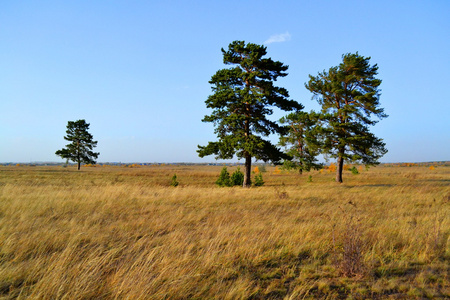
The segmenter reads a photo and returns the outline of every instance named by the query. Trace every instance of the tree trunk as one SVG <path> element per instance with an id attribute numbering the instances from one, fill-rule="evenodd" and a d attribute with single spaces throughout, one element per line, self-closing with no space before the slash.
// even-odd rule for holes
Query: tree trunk
<path id="1" fill-rule="evenodd" d="M 77 156 L 78 170 L 80 170 L 81 159 L 80 158 L 80 142 L 81 141 L 77 140 Z"/>
<path id="2" fill-rule="evenodd" d="M 302 175 L 303 171 L 304 170 L 300 168 L 299 171 L 299 175 Z"/>
<path id="3" fill-rule="evenodd" d="M 246 188 L 247 188 L 251 187 L 251 158 L 252 158 L 247 152 L 245 155 L 245 167 L 244 178 L 243 187 Z"/>
<path id="4" fill-rule="evenodd" d="M 342 177 L 343 167 L 344 163 L 344 159 L 343 157 L 344 153 L 344 149 L 340 149 L 339 152 L 340 155 L 339 155 L 337 163 L 336 176 L 336 182 L 341 183 L 343 182 Z"/>
<path id="5" fill-rule="evenodd" d="M 245 168 L 244 177 L 243 188 L 247 188 L 251 187 L 251 154 L 246 151 L 244 152 L 245 162 Z M 248 103 L 246 103 L 245 108 L 246 114 L 245 112 L 246 119 L 244 123 L 245 135 L 246 143 L 248 142 L 250 135 L 250 128 L 249 115 L 250 107 Z M 246 86 L 248 87 L 249 85 L 247 81 L 246 82 Z"/>

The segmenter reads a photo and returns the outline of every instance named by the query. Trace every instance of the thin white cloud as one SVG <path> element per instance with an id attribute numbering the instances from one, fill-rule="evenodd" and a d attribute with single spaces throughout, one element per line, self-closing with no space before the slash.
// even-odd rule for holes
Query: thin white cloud
<path id="1" fill-rule="evenodd" d="M 267 40 L 263 43 L 266 45 L 273 43 L 285 42 L 290 40 L 291 38 L 291 36 L 289 32 L 288 32 L 281 34 L 273 35 Z"/>

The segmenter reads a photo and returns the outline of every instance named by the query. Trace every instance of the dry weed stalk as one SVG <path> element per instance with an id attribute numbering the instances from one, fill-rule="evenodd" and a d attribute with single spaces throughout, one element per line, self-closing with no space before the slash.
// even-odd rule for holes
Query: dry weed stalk
<path id="1" fill-rule="evenodd" d="M 284 182 L 281 189 L 277 188 L 275 188 L 275 192 L 278 199 L 288 199 L 289 197 L 289 196 L 286 190 Z"/>
<path id="2" fill-rule="evenodd" d="M 352 211 L 346 212 L 342 207 L 338 206 L 343 215 L 343 221 L 341 231 L 336 232 L 337 225 L 333 224 L 333 232 L 332 236 L 334 249 L 333 250 L 333 259 L 337 268 L 342 275 L 348 277 L 364 277 L 367 273 L 367 268 L 364 262 L 364 252 L 367 247 L 367 241 L 364 240 L 363 235 L 363 231 L 362 218 L 360 214 L 356 209 L 356 204 L 350 201 L 347 204 L 351 205 Z"/>

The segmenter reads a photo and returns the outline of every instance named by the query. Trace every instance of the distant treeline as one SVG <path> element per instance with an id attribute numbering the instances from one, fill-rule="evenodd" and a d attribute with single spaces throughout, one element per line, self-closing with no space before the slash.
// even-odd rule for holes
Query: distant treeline
<path id="1" fill-rule="evenodd" d="M 218 166 L 242 166 L 243 163 L 180 163 L 125 163 L 107 162 L 105 163 L 98 163 L 94 165 L 88 164 L 83 166 L 88 167 L 96 167 L 109 166 L 128 167 L 153 166 Z M 450 161 L 436 161 L 432 162 L 409 162 L 387 163 L 381 163 L 380 166 L 391 167 L 413 167 L 422 166 L 426 167 L 433 166 L 450 166 Z M 27 166 L 31 167 L 36 166 L 73 166 L 77 163 L 64 163 L 48 162 L 26 163 L 21 163 L 9 162 L 7 163 L 1 163 L 0 166 Z M 275 166 L 272 164 L 256 163 L 255 166 Z M 329 166 L 335 163 L 331 163 L 330 164 L 326 164 L 323 166 Z"/>

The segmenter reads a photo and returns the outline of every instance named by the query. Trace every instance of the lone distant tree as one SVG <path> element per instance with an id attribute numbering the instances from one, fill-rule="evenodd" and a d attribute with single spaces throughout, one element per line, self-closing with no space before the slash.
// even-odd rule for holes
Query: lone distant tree
<path id="1" fill-rule="evenodd" d="M 208 108 L 214 109 L 212 114 L 204 117 L 203 122 L 212 122 L 216 127 L 215 132 L 218 138 L 217 142 L 209 142 L 207 146 L 199 146 L 198 152 L 200 157 L 215 154 L 217 159 L 231 159 L 235 155 L 239 158 L 245 158 L 245 166 L 243 187 L 251 186 L 251 169 L 252 157 L 260 160 L 278 163 L 281 159 L 288 158 L 285 154 L 268 140 L 262 138 L 273 134 L 285 134 L 288 129 L 266 118 L 273 113 L 272 107 L 277 107 L 282 110 L 289 111 L 304 108 L 298 102 L 288 99 L 289 95 L 286 89 L 275 86 L 273 82 L 279 77 L 287 76 L 286 71 L 289 67 L 278 61 L 274 61 L 270 58 L 262 58 L 267 54 L 266 47 L 242 41 L 233 41 L 226 52 L 222 47 L 223 59 L 224 63 L 234 65 L 233 68 L 218 70 L 209 82 L 212 86 L 213 93 L 205 102 Z"/>
<path id="2" fill-rule="evenodd" d="M 73 121 L 69 121 L 67 127 L 66 135 L 64 139 L 70 142 L 66 147 L 54 153 L 62 158 L 77 162 L 78 166 L 78 170 L 80 170 L 80 166 L 82 162 L 86 164 L 95 164 L 98 157 L 99 153 L 93 152 L 93 148 L 97 146 L 97 141 L 93 141 L 93 137 L 88 131 L 90 124 L 84 120 Z"/>
<path id="3" fill-rule="evenodd" d="M 322 148 L 323 153 L 337 159 L 336 182 L 342 183 L 342 173 L 344 161 L 353 162 L 358 162 L 368 165 L 375 165 L 379 163 L 378 159 L 388 152 L 384 142 L 369 131 L 369 127 L 379 122 L 371 119 L 372 114 L 380 119 L 387 117 L 380 105 L 379 100 L 380 92 L 379 87 L 381 80 L 376 78 L 378 66 L 369 64 L 370 57 L 364 57 L 358 54 L 347 54 L 343 55 L 343 61 L 339 66 L 330 68 L 328 72 L 324 71 L 315 77 L 310 75 L 310 80 L 305 85 L 307 89 L 313 93 L 313 97 L 322 106 L 321 121 L 323 125 Z"/>
<path id="4" fill-rule="evenodd" d="M 286 154 L 290 156 L 290 159 L 284 161 L 284 168 L 289 169 L 298 169 L 300 174 L 304 171 L 310 171 L 312 168 L 317 170 L 322 168 L 322 164 L 319 163 L 317 157 L 320 153 L 318 137 L 320 133 L 320 127 L 318 122 L 319 118 L 319 114 L 312 111 L 309 113 L 301 111 L 293 112 L 280 119 L 280 123 L 288 126 L 289 130 L 287 134 L 280 137 L 279 145 L 286 148 Z"/>

